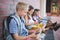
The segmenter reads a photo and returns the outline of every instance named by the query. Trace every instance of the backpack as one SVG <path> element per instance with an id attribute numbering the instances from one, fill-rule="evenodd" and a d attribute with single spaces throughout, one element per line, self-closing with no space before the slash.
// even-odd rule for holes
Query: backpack
<path id="1" fill-rule="evenodd" d="M 11 17 L 11 15 L 9 16 L 8 17 L 4 19 L 3 23 L 4 31 L 4 40 L 13 40 L 12 36 L 9 32 L 9 24 L 11 20 L 11 19 L 15 18 L 13 19 L 17 22 L 17 26 L 21 25 L 19 24 L 19 20 L 15 17 L 17 16 L 12 15 Z M 19 30 L 19 29 L 18 28 L 18 30 Z"/>

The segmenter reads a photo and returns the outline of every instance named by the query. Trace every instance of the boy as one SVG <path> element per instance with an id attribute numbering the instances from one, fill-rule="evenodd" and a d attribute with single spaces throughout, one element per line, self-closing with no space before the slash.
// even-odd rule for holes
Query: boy
<path id="1" fill-rule="evenodd" d="M 27 12 L 28 6 L 28 5 L 22 2 L 18 2 L 20 3 L 17 3 L 16 8 L 16 14 L 13 16 L 16 16 L 17 20 L 19 20 L 20 25 L 18 26 L 17 27 L 17 22 L 13 19 L 12 18 L 9 24 L 9 30 L 10 34 L 12 34 L 13 39 L 16 40 L 24 40 L 28 38 L 35 38 L 36 37 L 35 33 L 33 33 L 30 35 L 28 35 L 28 31 L 25 27 L 24 21 L 22 20 L 22 16 L 25 16 Z M 19 29 L 19 30 L 18 31 L 18 29 Z"/>

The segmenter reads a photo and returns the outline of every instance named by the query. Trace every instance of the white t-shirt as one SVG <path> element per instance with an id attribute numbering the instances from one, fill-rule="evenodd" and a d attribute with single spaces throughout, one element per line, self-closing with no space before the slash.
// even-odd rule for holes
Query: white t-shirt
<path id="1" fill-rule="evenodd" d="M 34 23 L 34 21 L 31 15 L 29 15 L 30 19 L 28 19 L 28 23 Z"/>

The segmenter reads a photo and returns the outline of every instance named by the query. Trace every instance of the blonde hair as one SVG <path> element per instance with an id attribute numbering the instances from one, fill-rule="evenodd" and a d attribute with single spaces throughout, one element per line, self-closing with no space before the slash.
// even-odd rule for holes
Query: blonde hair
<path id="1" fill-rule="evenodd" d="M 18 9 L 24 9 L 22 10 L 28 9 L 28 5 L 26 3 L 22 2 L 18 2 L 16 6 L 16 11 L 18 11 Z"/>

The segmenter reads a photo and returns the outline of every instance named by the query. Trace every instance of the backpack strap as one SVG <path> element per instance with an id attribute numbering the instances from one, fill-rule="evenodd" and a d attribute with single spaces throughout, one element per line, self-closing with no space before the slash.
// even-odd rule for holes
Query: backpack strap
<path id="1" fill-rule="evenodd" d="M 14 19 L 17 23 L 18 28 L 19 32 L 17 32 L 21 35 L 22 34 L 20 34 L 22 30 L 21 31 L 22 28 L 20 26 L 21 21 L 19 17 L 17 16 L 10 16 L 14 18 Z"/>
<path id="2" fill-rule="evenodd" d="M 7 25 L 7 21 L 6 20 L 8 19 L 4 19 L 3 23 L 4 29 L 4 40 L 5 40 L 5 39 L 8 34 L 6 36 L 6 34 L 8 31 Z"/>
<path id="3" fill-rule="evenodd" d="M 15 16 L 10 16 L 13 17 L 15 21 L 16 21 L 18 26 L 20 25 L 18 18 Z"/>

